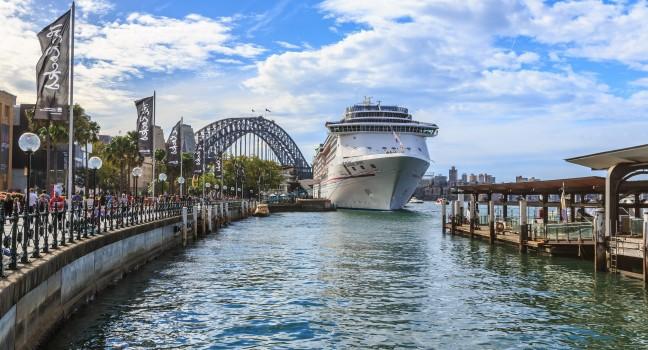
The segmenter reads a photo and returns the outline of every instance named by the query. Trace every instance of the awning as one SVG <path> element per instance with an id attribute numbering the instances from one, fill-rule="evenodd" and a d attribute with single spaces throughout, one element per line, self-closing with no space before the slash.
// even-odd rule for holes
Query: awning
<path id="1" fill-rule="evenodd" d="M 605 189 L 605 178 L 601 177 L 593 176 L 591 177 L 571 178 L 539 181 L 525 182 L 490 184 L 475 184 L 458 186 L 458 191 L 466 193 L 482 194 L 493 193 L 522 195 L 533 194 L 561 194 L 564 187 L 565 193 L 588 194 L 603 193 Z"/>
<path id="2" fill-rule="evenodd" d="M 591 168 L 593 170 L 606 170 L 615 165 L 625 163 L 648 163 L 648 144 L 643 145 L 626 148 L 597 153 L 583 156 L 570 158 L 565 160 L 571 163 Z"/>

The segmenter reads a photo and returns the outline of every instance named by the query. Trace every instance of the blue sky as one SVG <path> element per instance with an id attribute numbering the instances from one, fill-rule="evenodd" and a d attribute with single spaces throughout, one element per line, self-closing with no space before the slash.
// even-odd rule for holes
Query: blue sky
<path id="1" fill-rule="evenodd" d="M 219 118 L 251 115 L 250 109 L 272 109 L 271 117 L 290 132 L 309 160 L 314 146 L 326 137 L 325 121 L 339 118 L 344 108 L 370 95 L 386 104 L 399 104 L 409 107 L 416 119 L 439 124 L 439 137 L 428 140 L 433 163 L 429 171 L 445 173 L 452 164 L 461 172 L 489 172 L 501 180 L 511 180 L 517 175 L 551 178 L 588 175 L 591 171 L 565 163 L 564 158 L 608 149 L 648 143 L 648 4 L 644 1 L 568 1 L 504 0 L 464 2 L 445 0 L 432 1 L 332 0 L 308 1 L 78 0 L 75 91 L 78 100 L 108 133 L 114 134 L 135 128 L 133 100 L 158 91 L 158 122 L 167 132 L 181 116 L 197 129 Z M 66 10 L 70 3 L 56 0 L 0 0 L 0 33 L 6 49 L 0 52 L 0 89 L 17 94 L 20 103 L 34 102 L 34 67 L 39 55 L 35 32 Z"/>

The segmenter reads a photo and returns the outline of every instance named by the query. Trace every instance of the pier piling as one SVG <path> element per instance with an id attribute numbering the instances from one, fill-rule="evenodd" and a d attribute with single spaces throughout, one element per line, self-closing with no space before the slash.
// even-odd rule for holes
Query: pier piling
<path id="1" fill-rule="evenodd" d="M 442 234 L 445 234 L 446 232 L 446 221 L 447 223 L 446 216 L 446 201 L 447 200 L 443 199 L 441 207 L 441 218 L 442 230 Z"/>
<path id="2" fill-rule="evenodd" d="M 607 269 L 606 246 L 605 241 L 605 209 L 597 209 L 594 224 L 595 248 L 594 261 L 595 267 L 595 271 L 600 272 L 605 272 Z"/>
<path id="3" fill-rule="evenodd" d="M 490 244 L 494 244 L 496 239 L 495 224 L 494 202 L 490 193 L 488 196 L 488 211 L 489 233 L 489 240 Z"/>
<path id="4" fill-rule="evenodd" d="M 479 222 L 477 217 L 476 216 L 476 208 L 477 202 L 476 195 L 471 193 L 470 198 L 470 202 L 469 206 L 470 214 L 470 232 L 471 238 L 474 236 L 475 232 L 475 227 L 478 223 Z"/>
<path id="5" fill-rule="evenodd" d="M 520 214 L 519 221 L 520 226 L 519 249 L 520 253 L 526 253 L 528 249 L 527 245 L 528 237 L 528 229 L 527 220 L 528 222 L 527 213 L 527 202 L 526 198 L 519 198 L 519 210 Z"/>
<path id="6" fill-rule="evenodd" d="M 644 283 L 648 285 L 648 212 L 643 213 L 643 275 Z"/>

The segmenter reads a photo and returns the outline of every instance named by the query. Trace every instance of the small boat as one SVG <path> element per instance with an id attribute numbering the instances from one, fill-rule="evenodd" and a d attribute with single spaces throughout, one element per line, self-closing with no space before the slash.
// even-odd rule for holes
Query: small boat
<path id="1" fill-rule="evenodd" d="M 409 201 L 409 203 L 415 204 L 419 204 L 424 203 L 424 201 L 416 198 L 417 197 L 412 197 Z"/>
<path id="2" fill-rule="evenodd" d="M 269 209 L 268 204 L 258 204 L 255 211 L 253 215 L 257 217 L 265 217 L 269 216 L 270 212 Z"/>
<path id="3" fill-rule="evenodd" d="M 445 201 L 445 204 L 449 204 L 445 198 L 439 198 L 436 200 L 436 204 L 438 205 L 442 205 Z"/>

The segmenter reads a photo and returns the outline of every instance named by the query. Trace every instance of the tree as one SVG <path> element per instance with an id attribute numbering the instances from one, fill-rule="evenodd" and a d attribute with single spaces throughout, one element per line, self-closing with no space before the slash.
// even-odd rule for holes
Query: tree
<path id="1" fill-rule="evenodd" d="M 39 135 L 46 149 L 46 188 L 52 184 L 50 176 L 51 164 L 51 156 L 52 150 L 57 144 L 68 144 L 69 129 L 67 121 L 42 120 L 33 118 L 33 110 L 29 110 L 27 115 L 28 121 L 28 129 L 33 132 Z M 91 118 L 79 104 L 75 104 L 73 108 L 74 116 L 74 141 L 80 144 L 85 144 L 96 141 L 100 130 L 99 124 L 91 120 Z M 59 170 L 55 169 L 57 175 Z"/>
<path id="2" fill-rule="evenodd" d="M 137 146 L 137 133 L 134 131 L 130 131 L 124 136 L 117 136 L 113 138 L 106 148 L 105 153 L 105 157 L 108 162 L 112 162 L 119 170 L 119 187 L 120 192 L 124 192 L 128 188 L 130 169 L 135 166 L 141 165 L 143 158 L 139 153 Z"/>

